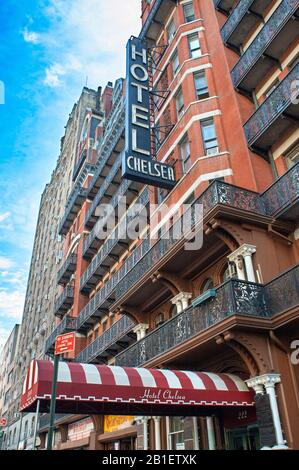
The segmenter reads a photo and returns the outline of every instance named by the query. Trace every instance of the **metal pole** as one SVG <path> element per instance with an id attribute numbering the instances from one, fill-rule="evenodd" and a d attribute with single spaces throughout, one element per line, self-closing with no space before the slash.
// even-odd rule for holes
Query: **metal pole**
<path id="1" fill-rule="evenodd" d="M 50 408 L 50 422 L 48 434 L 47 445 L 47 450 L 52 450 L 53 442 L 54 427 L 55 415 L 56 395 L 57 385 L 58 370 L 59 362 L 59 355 L 55 355 L 54 360 L 53 380 L 52 385 L 51 401 Z"/>
<path id="2" fill-rule="evenodd" d="M 39 422 L 39 415 L 40 403 L 40 399 L 39 401 L 38 399 L 37 404 L 35 419 L 34 437 L 33 440 L 33 450 L 36 450 L 36 441 L 37 433 Z"/>
<path id="3" fill-rule="evenodd" d="M 19 447 L 21 435 L 22 427 L 23 413 L 19 413 L 21 414 L 20 423 L 20 427 L 18 435 L 17 448 L 16 450 L 19 450 Z"/>

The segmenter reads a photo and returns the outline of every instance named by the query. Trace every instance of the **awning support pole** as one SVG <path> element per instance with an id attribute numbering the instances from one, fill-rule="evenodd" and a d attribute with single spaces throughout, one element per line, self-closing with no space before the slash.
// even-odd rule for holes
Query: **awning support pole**
<path id="1" fill-rule="evenodd" d="M 39 414 L 40 404 L 40 400 L 38 400 L 37 403 L 37 405 L 35 419 L 34 435 L 33 442 L 33 450 L 36 450 L 36 444 L 37 432 L 39 425 Z"/>
<path id="2" fill-rule="evenodd" d="M 47 445 L 47 450 L 52 450 L 53 442 L 54 427 L 55 415 L 56 400 L 57 382 L 58 373 L 59 359 L 60 356 L 58 354 L 54 356 L 54 367 L 53 374 L 52 391 L 51 395 L 50 414 L 50 421 L 48 434 Z"/>

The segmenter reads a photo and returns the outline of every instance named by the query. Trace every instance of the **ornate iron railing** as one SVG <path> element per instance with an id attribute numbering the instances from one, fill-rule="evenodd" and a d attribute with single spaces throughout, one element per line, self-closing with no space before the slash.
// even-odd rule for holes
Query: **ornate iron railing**
<path id="1" fill-rule="evenodd" d="M 74 220 L 76 215 L 82 206 L 87 197 L 88 191 L 86 188 L 81 187 L 81 185 L 77 185 L 79 186 L 75 186 L 69 197 L 67 204 L 66 203 L 65 213 L 63 217 L 59 226 L 59 234 L 66 234 L 71 224 L 73 219 Z"/>
<path id="2" fill-rule="evenodd" d="M 57 336 L 64 333 L 71 331 L 76 331 L 77 329 L 77 318 L 71 317 L 67 315 L 66 315 L 56 328 L 53 331 L 49 336 L 46 341 L 45 346 L 45 353 L 47 354 L 52 350 Z"/>
<path id="3" fill-rule="evenodd" d="M 131 220 L 135 218 L 137 214 L 136 207 L 140 205 L 141 208 L 146 207 L 149 202 L 149 189 L 146 187 L 139 197 L 138 197 L 134 203 L 128 210 L 125 217 L 121 221 L 115 228 L 109 236 L 105 241 L 100 249 L 89 265 L 87 269 L 83 274 L 81 278 L 80 285 L 81 291 L 88 281 L 93 275 L 107 257 L 112 250 L 121 240 L 125 239 L 127 227 L 129 226 Z"/>
<path id="4" fill-rule="evenodd" d="M 258 284 L 235 280 L 229 280 L 218 288 L 216 296 L 204 303 L 196 307 L 191 307 L 174 317 L 116 356 L 116 364 L 122 366 L 139 366 L 159 355 L 166 352 L 228 317 L 237 314 L 267 318 L 269 315 L 264 297 L 263 286 Z"/>
<path id="5" fill-rule="evenodd" d="M 94 213 L 98 205 L 102 198 L 105 194 L 108 188 L 112 182 L 120 168 L 123 154 L 121 154 L 123 153 L 119 154 L 114 163 L 98 192 L 92 203 L 91 207 L 89 209 L 85 218 L 85 225 L 87 225 L 90 219 Z"/>
<path id="6" fill-rule="evenodd" d="M 299 198 L 299 162 L 298 162 L 268 188 L 261 196 L 264 202 L 265 207 L 268 214 L 272 215 L 273 217 L 278 215 L 285 209 L 291 205 L 297 202 Z"/>
<path id="7" fill-rule="evenodd" d="M 284 273 L 266 285 L 251 283 L 234 279 L 227 281 L 216 290 L 216 296 L 196 307 L 190 307 L 174 317 L 116 356 L 116 365 L 134 367 L 139 366 L 179 345 L 228 317 L 234 315 L 239 315 L 263 318 L 269 318 L 288 309 L 299 305 L 299 266 Z"/>
<path id="8" fill-rule="evenodd" d="M 57 282 L 58 284 L 63 282 L 64 283 L 69 281 L 70 277 L 70 276 L 75 270 L 75 267 L 77 263 L 77 256 L 74 252 L 67 257 L 67 258 L 60 269 L 59 269 L 57 277 Z M 67 272 L 71 274 L 65 277 L 65 276 Z"/>
<path id="9" fill-rule="evenodd" d="M 277 87 L 260 106 L 244 125 L 244 130 L 247 140 L 249 146 L 253 145 L 256 140 L 264 133 L 266 129 L 270 127 L 273 122 L 290 106 L 292 98 L 292 83 L 299 78 L 299 64 L 297 64 L 281 82 Z"/>
<path id="10" fill-rule="evenodd" d="M 74 287 L 70 286 L 67 285 L 64 289 L 63 291 L 56 301 L 54 305 L 54 314 L 57 315 L 61 312 L 62 308 L 66 305 L 69 306 L 72 301 L 73 301 L 74 295 Z M 67 308 L 62 310 L 68 310 L 67 306 Z"/>
<path id="11" fill-rule="evenodd" d="M 94 361 L 100 354 L 105 352 L 107 349 L 111 348 L 114 344 L 128 333 L 131 332 L 135 324 L 130 318 L 124 315 L 122 318 L 115 323 L 100 336 L 95 339 L 92 343 L 79 353 L 75 359 L 75 362 L 84 363 L 88 363 Z"/>
<path id="12" fill-rule="evenodd" d="M 109 203 L 110 209 L 109 213 L 107 213 L 105 217 L 99 219 L 96 223 L 89 235 L 86 238 L 83 245 L 83 256 L 84 256 L 94 240 L 96 239 L 98 234 L 101 229 L 105 224 L 112 213 L 116 208 L 118 204 L 121 197 L 125 195 L 129 188 L 132 183 L 128 180 L 123 180 L 119 187 L 112 198 Z"/>
<path id="13" fill-rule="evenodd" d="M 299 305 L 299 264 L 293 268 L 281 274 L 273 280 L 265 285 L 265 297 L 267 302 L 268 308 L 272 316 L 276 315 L 284 311 Z"/>
<path id="14" fill-rule="evenodd" d="M 124 131 L 125 125 L 125 100 L 126 99 L 122 98 L 119 103 L 118 110 L 113 119 L 114 125 L 109 128 L 103 138 L 99 151 L 99 156 L 94 175 L 92 180 L 89 186 L 89 194 L 91 195 L 94 187 L 106 164 L 117 143 L 120 139 Z"/>
<path id="15" fill-rule="evenodd" d="M 241 57 L 231 72 L 233 83 L 237 87 L 264 52 L 274 39 L 281 29 L 292 16 L 298 7 L 298 0 L 283 0 L 264 26 L 263 28 Z"/>
<path id="16" fill-rule="evenodd" d="M 236 28 L 237 26 L 248 13 L 248 10 L 250 7 L 255 1 L 256 0 L 241 0 L 243 1 L 239 1 L 229 17 L 221 29 L 221 35 L 224 42 L 226 42 Z"/>

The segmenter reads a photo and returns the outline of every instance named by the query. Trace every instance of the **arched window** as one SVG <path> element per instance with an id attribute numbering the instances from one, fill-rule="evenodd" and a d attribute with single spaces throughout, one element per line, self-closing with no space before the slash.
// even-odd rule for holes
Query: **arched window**
<path id="1" fill-rule="evenodd" d="M 159 313 L 155 318 L 155 327 L 157 327 L 161 325 L 165 322 L 164 315 L 163 313 Z"/>
<path id="2" fill-rule="evenodd" d="M 231 272 L 229 264 L 227 262 L 223 268 L 221 274 L 221 282 L 224 282 L 231 278 Z"/>
<path id="3" fill-rule="evenodd" d="M 204 282 L 202 288 L 202 293 L 203 293 L 213 288 L 214 287 L 214 283 L 212 278 L 207 278 Z"/>
<path id="4" fill-rule="evenodd" d="M 171 318 L 177 315 L 178 313 L 176 304 L 175 306 L 174 304 L 171 310 L 170 316 Z"/>

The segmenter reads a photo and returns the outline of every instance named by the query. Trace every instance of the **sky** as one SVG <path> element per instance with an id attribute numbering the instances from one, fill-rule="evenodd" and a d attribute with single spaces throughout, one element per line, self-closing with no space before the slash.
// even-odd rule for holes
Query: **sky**
<path id="1" fill-rule="evenodd" d="M 96 88 L 125 75 L 125 45 L 131 35 L 138 35 L 140 28 L 141 0 L 42 0 L 0 0 L 0 7 L 0 350 L 15 324 L 21 321 L 40 196 L 55 166 L 59 153 L 60 142 L 68 116 L 83 87 Z"/>

